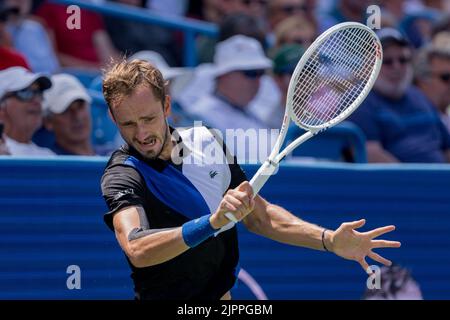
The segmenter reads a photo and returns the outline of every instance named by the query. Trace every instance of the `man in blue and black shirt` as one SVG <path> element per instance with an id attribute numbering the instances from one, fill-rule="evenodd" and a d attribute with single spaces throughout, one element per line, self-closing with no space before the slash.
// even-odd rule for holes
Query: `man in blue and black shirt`
<path id="1" fill-rule="evenodd" d="M 321 250 L 328 250 L 344 258 L 357 261 L 367 271 L 366 256 L 389 266 L 390 261 L 373 252 L 372 248 L 397 247 L 401 244 L 395 241 L 372 240 L 380 235 L 395 229 L 393 225 L 362 233 L 353 230 L 364 225 L 365 220 L 342 224 L 335 232 L 303 221 L 279 206 L 273 205 L 258 195 L 253 198 L 252 189 L 244 173 L 218 137 L 209 129 L 197 126 L 181 131 L 169 127 L 167 121 L 170 111 L 170 97 L 166 94 L 164 80 L 159 70 L 141 59 L 117 64 L 106 74 L 103 84 L 103 92 L 113 118 L 127 144 L 112 155 L 102 178 L 101 186 L 109 211 L 104 217 L 106 224 L 114 231 L 131 267 L 137 299 L 191 299 L 214 300 L 231 298 L 229 292 L 237 278 L 239 256 L 237 231 L 235 225 L 226 218 L 225 213 L 230 212 L 251 231 L 284 243 Z"/>

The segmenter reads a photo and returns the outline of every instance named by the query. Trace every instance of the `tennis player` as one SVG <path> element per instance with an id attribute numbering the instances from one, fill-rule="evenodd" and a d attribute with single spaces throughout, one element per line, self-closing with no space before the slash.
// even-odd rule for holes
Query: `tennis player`
<path id="1" fill-rule="evenodd" d="M 366 256 L 385 265 L 391 265 L 389 261 L 371 250 L 375 248 L 400 247 L 400 242 L 374 239 L 394 230 L 395 226 L 386 226 L 366 232 L 355 231 L 365 224 L 365 220 L 344 223 L 336 230 L 329 230 L 304 221 L 280 207 L 270 203 L 258 195 L 253 200 L 252 189 L 242 169 L 224 149 L 222 162 L 207 160 L 208 156 L 201 147 L 205 142 L 221 144 L 210 130 L 204 127 L 196 127 L 181 131 L 171 128 L 166 121 L 171 109 L 170 96 L 166 94 L 164 80 L 159 70 L 143 60 L 116 63 L 106 74 L 103 83 L 103 92 L 113 118 L 126 144 L 111 155 L 101 182 L 102 192 L 109 209 L 103 219 L 113 231 L 131 267 L 136 299 L 199 299 L 206 300 L 231 299 L 230 290 L 237 279 L 239 254 L 236 226 L 225 217 L 225 213 L 230 212 L 252 232 L 287 244 L 332 252 L 343 258 L 356 261 L 367 271 Z"/>

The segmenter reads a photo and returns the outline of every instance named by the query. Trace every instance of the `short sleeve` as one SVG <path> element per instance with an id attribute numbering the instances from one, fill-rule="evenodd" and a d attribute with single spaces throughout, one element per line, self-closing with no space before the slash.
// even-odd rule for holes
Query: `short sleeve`
<path id="1" fill-rule="evenodd" d="M 377 111 L 375 106 L 376 102 L 370 94 L 366 99 L 361 105 L 348 119 L 350 121 L 357 125 L 364 133 L 368 141 L 381 141 L 381 135 L 380 130 L 375 112 Z"/>
<path id="2" fill-rule="evenodd" d="M 140 206 L 144 207 L 145 203 L 145 191 L 146 193 L 145 185 L 141 176 L 134 168 L 123 165 L 118 165 L 107 169 L 106 170 L 102 178 L 101 183 L 102 195 L 107 205 L 109 211 L 104 216 L 105 223 L 113 230 L 113 215 L 118 211 L 124 208 L 134 206 Z"/>

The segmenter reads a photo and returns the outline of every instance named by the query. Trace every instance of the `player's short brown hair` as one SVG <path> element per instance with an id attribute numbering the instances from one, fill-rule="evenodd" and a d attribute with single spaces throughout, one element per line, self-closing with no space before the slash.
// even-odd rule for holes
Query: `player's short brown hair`
<path id="1" fill-rule="evenodd" d="M 121 103 L 124 98 L 130 96 L 139 87 L 143 85 L 151 89 L 156 99 L 162 102 L 163 108 L 166 94 L 166 84 L 160 71 L 148 62 L 143 60 L 134 60 L 130 62 L 125 60 L 113 65 L 110 69 L 105 72 L 102 87 L 104 97 L 111 111 L 111 109 Z"/>

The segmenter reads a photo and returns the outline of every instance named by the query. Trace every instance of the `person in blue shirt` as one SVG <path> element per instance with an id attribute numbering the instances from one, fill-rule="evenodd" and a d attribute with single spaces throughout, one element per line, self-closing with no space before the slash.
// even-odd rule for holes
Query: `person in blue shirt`
<path id="1" fill-rule="evenodd" d="M 384 55 L 381 70 L 373 89 L 363 103 L 352 115 L 349 119 L 361 128 L 368 139 L 366 144 L 369 162 L 403 162 L 426 163 L 439 163 L 450 162 L 450 135 L 440 118 L 438 113 L 425 96 L 419 89 L 412 85 L 413 71 L 412 63 L 413 55 L 411 45 L 401 33 L 391 27 L 379 30 L 378 35 L 383 46 Z"/>

